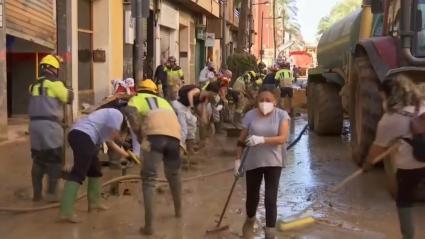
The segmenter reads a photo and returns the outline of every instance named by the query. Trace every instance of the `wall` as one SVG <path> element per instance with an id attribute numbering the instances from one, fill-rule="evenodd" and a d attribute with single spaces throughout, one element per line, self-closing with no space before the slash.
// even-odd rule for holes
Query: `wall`
<path id="1" fill-rule="evenodd" d="M 123 12 L 123 5 L 121 1 L 110 1 L 110 8 L 111 36 L 111 54 L 110 79 L 123 78 L 123 51 L 124 51 L 123 47 L 124 43 L 123 34 L 124 29 L 123 28 L 124 25 L 123 20 L 124 19 Z"/>
<path id="2" fill-rule="evenodd" d="M 194 67 L 195 46 L 196 42 L 195 37 L 195 22 L 189 12 L 180 11 L 179 16 L 179 24 L 180 22 L 179 30 L 180 34 L 179 39 L 179 63 L 181 68 L 182 68 L 185 75 L 185 80 L 188 84 L 189 82 L 194 83 L 195 81 L 195 65 Z"/>
<path id="3" fill-rule="evenodd" d="M 111 43 L 111 31 L 110 27 L 111 23 L 110 18 L 110 11 L 112 11 L 109 6 L 109 2 L 113 2 L 112 1 L 105 0 L 92 1 L 93 7 L 93 50 L 97 49 L 106 50 L 106 62 L 93 62 L 93 85 L 94 97 L 95 103 L 98 102 L 109 94 L 109 82 L 111 70 L 110 65 L 112 50 L 110 47 Z"/>

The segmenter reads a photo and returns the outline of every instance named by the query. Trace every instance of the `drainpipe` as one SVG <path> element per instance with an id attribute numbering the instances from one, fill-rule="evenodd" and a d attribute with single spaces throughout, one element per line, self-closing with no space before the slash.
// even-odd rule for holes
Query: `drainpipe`
<path id="1" fill-rule="evenodd" d="M 223 0 L 222 3 L 221 8 L 222 6 L 222 39 L 221 43 L 222 57 L 222 67 L 223 69 L 227 69 L 227 63 L 226 65 L 227 56 L 226 41 L 227 43 L 226 28 L 226 20 L 227 0 Z"/>
<path id="2" fill-rule="evenodd" d="M 142 6 L 142 0 L 135 0 L 136 2 L 135 6 L 136 8 L 136 37 L 134 47 L 135 51 L 133 52 L 135 53 L 134 58 L 134 69 L 135 79 L 136 83 L 143 79 L 143 58 L 144 54 L 143 49 L 143 27 Z"/>
<path id="3" fill-rule="evenodd" d="M 402 54 L 405 58 L 410 64 L 418 66 L 425 65 L 425 59 L 415 57 L 412 53 L 411 49 L 413 40 L 414 32 L 412 29 L 412 7 L 414 3 L 412 0 L 402 0 L 401 3 L 401 17 L 400 28 L 401 44 L 401 48 Z"/>

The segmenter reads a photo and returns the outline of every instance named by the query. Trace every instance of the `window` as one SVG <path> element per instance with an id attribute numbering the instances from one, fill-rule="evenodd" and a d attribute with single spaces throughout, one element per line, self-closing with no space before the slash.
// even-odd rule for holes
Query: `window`
<path id="1" fill-rule="evenodd" d="M 420 56 L 425 57 L 425 0 L 420 0 L 417 7 L 415 17 L 416 15 L 416 22 L 412 25 L 416 26 L 416 30 L 415 45 L 414 43 L 415 48 L 416 56 Z"/>
<path id="2" fill-rule="evenodd" d="M 92 5 L 91 0 L 78 0 L 78 90 L 89 90 L 93 89 L 92 78 L 92 43 L 93 39 L 92 16 Z"/>

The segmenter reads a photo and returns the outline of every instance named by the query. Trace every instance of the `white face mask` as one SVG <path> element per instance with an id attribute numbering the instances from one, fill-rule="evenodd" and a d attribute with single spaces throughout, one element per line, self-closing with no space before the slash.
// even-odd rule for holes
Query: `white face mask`
<path id="1" fill-rule="evenodd" d="M 259 110 L 265 115 L 266 115 L 273 111 L 274 107 L 275 107 L 273 103 L 269 102 L 263 102 L 259 103 Z"/>

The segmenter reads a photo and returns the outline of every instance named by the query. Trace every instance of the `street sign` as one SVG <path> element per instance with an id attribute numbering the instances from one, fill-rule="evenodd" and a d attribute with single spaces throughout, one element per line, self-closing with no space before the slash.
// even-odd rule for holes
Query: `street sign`
<path id="1" fill-rule="evenodd" d="M 215 34 L 213 33 L 206 33 L 205 43 L 205 47 L 214 47 L 215 43 Z"/>

